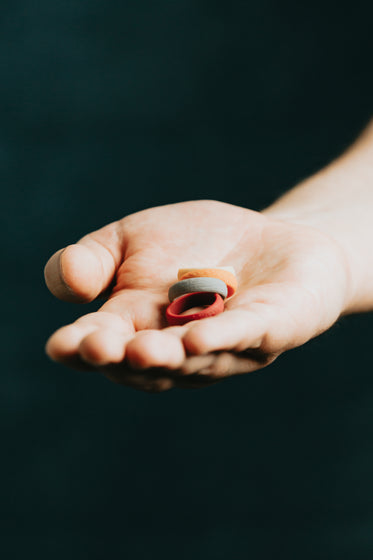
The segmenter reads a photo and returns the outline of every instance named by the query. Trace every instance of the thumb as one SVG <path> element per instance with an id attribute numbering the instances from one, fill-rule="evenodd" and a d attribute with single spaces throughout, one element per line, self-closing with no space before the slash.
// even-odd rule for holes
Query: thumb
<path id="1" fill-rule="evenodd" d="M 115 222 L 83 237 L 76 244 L 70 245 L 54 253 L 45 266 L 44 273 L 46 285 L 53 295 L 62 300 L 77 303 L 87 303 L 93 300 L 110 286 L 114 278 L 115 274 L 123 259 L 124 250 L 123 241 L 123 235 L 120 234 L 119 223 Z"/>

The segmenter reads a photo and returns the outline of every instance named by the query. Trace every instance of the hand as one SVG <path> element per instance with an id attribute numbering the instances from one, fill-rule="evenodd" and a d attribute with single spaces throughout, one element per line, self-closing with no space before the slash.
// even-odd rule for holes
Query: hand
<path id="1" fill-rule="evenodd" d="M 47 263 L 45 273 L 47 286 L 54 295 L 66 301 L 88 302 L 98 297 L 107 298 L 101 308 L 56 331 L 47 342 L 46 351 L 51 358 L 74 368 L 97 370 L 116 382 L 146 391 L 162 391 L 175 387 L 190 388 L 206 386 L 235 374 L 252 372 L 273 362 L 282 352 L 300 345 L 329 328 L 347 308 L 350 291 L 349 269 L 343 251 L 333 239 L 315 229 L 275 220 L 263 214 L 221 202 L 205 200 L 179 203 L 148 209 L 128 216 L 84 237 L 77 243 L 55 253 Z M 177 280 L 177 272 L 182 266 L 234 266 L 238 280 L 238 292 L 225 303 L 225 311 L 217 316 L 188 323 L 183 326 L 168 327 L 163 314 L 168 304 L 167 289 Z"/>

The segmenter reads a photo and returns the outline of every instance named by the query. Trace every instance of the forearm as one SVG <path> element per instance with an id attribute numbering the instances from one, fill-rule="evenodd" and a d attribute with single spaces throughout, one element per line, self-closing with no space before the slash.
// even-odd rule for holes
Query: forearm
<path id="1" fill-rule="evenodd" d="M 345 312 L 373 311 L 373 124 L 372 122 L 349 150 L 331 164 L 287 193 L 262 212 L 264 214 L 284 221 L 306 225 L 316 228 L 334 238 L 345 253 L 351 279 L 351 295 Z"/>

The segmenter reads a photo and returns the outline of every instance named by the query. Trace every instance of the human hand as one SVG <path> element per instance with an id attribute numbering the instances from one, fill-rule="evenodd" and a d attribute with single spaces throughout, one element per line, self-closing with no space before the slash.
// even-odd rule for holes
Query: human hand
<path id="1" fill-rule="evenodd" d="M 98 297 L 107 298 L 101 308 L 56 331 L 47 342 L 46 351 L 51 358 L 73 368 L 97 370 L 116 382 L 146 391 L 163 391 L 173 387 L 190 388 L 207 386 L 232 375 L 251 372 L 270 364 L 283 352 L 301 345 L 330 327 L 347 308 L 351 289 L 348 263 L 340 246 L 330 237 L 313 228 L 279 221 L 260 213 L 217 201 L 205 200 L 186 202 L 148 209 L 128 216 L 84 237 L 77 243 L 55 253 L 45 266 L 45 277 L 48 288 L 56 296 L 64 301 L 89 302 Z M 234 266 L 238 280 L 238 289 L 235 295 L 225 302 L 225 312 L 215 317 L 190 322 L 182 326 L 168 327 L 163 314 L 168 304 L 168 287 L 176 281 L 179 267 L 206 266 Z"/>

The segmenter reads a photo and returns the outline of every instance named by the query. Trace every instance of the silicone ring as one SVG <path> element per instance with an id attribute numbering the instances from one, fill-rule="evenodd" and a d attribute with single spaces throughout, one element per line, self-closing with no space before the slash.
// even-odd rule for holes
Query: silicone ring
<path id="1" fill-rule="evenodd" d="M 218 293 L 224 300 L 227 296 L 228 292 L 227 285 L 221 279 L 206 277 L 197 277 L 195 278 L 190 278 L 182 280 L 172 285 L 168 292 L 169 301 L 171 302 L 182 295 L 195 292 L 203 292 Z"/>
<path id="2" fill-rule="evenodd" d="M 201 292 L 195 292 L 193 293 L 186 294 L 176 299 L 170 304 L 166 310 L 166 318 L 170 326 L 178 325 L 183 325 L 191 321 L 214 316 L 224 311 L 224 302 L 221 296 L 217 293 Z M 197 306 L 202 306 L 207 304 L 207 307 L 199 312 L 182 315 L 180 313 Z"/>
<path id="3" fill-rule="evenodd" d="M 185 269 L 179 269 L 178 276 L 179 280 L 183 280 L 188 278 L 203 277 L 217 278 L 225 282 L 227 286 L 228 290 L 228 296 L 226 297 L 231 297 L 235 293 L 237 289 L 237 280 L 235 275 L 231 272 L 222 268 L 199 268 L 201 269 L 194 268 L 184 273 Z"/>

